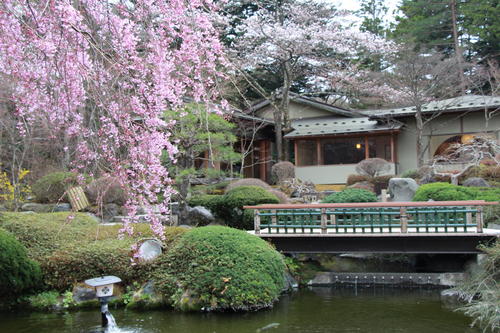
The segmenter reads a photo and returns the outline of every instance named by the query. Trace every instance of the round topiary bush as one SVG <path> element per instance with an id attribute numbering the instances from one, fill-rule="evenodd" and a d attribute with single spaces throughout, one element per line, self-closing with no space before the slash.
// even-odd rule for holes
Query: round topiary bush
<path id="1" fill-rule="evenodd" d="M 65 194 L 66 189 L 69 187 L 77 184 L 77 176 L 75 173 L 67 172 L 53 172 L 55 173 L 50 173 L 42 177 L 35 182 L 32 187 L 32 191 L 35 197 L 36 202 L 45 203 L 56 203 L 62 201 L 67 201 Z"/>
<path id="2" fill-rule="evenodd" d="M 347 179 L 346 184 L 348 186 L 355 184 L 359 182 L 369 181 L 370 179 L 370 177 L 364 175 L 352 174 L 350 175 L 349 175 Z"/>
<path id="3" fill-rule="evenodd" d="M 271 174 L 274 181 L 278 184 L 287 179 L 294 178 L 295 178 L 295 168 L 294 164 L 288 161 L 282 161 L 273 165 L 271 169 Z"/>
<path id="4" fill-rule="evenodd" d="M 253 230 L 253 215 L 248 212 L 244 212 L 242 207 L 246 205 L 273 204 L 279 203 L 279 199 L 273 194 L 260 187 L 254 186 L 241 186 L 231 190 L 224 195 L 222 199 L 218 202 L 215 213 L 217 217 L 221 218 L 229 226 L 241 229 Z"/>
<path id="5" fill-rule="evenodd" d="M 42 283 L 42 275 L 41 270 L 38 264 L 27 257 L 26 248 L 12 235 L 5 230 L 0 228 L 0 296 L 14 296 L 38 288 Z"/>
<path id="6" fill-rule="evenodd" d="M 97 205 L 113 203 L 122 206 L 126 203 L 127 199 L 126 193 L 120 184 L 117 178 L 108 176 L 104 176 L 93 181 L 86 187 L 85 192 L 90 202 Z"/>
<path id="7" fill-rule="evenodd" d="M 230 183 L 226 188 L 225 193 L 227 193 L 232 190 L 238 187 L 245 186 L 255 186 L 260 187 L 266 190 L 271 190 L 272 188 L 270 185 L 263 181 L 259 179 L 255 178 L 243 178 L 245 179 L 240 179 L 236 181 Z"/>
<path id="8" fill-rule="evenodd" d="M 448 183 L 440 182 L 425 184 L 420 186 L 416 192 L 413 201 L 426 201 L 430 200 L 439 201 L 447 201 L 468 200 L 472 200 L 476 199 L 478 193 L 476 189 L 460 186 L 454 185 Z"/>
<path id="9" fill-rule="evenodd" d="M 282 256 L 265 241 L 246 232 L 226 227 L 216 226 L 208 226 L 193 229 L 184 234 L 170 251 L 158 258 L 157 267 L 152 274 L 152 278 L 157 288 L 164 297 L 174 308 L 182 310 L 209 310 L 213 311 L 234 310 L 254 310 L 269 307 L 278 299 L 284 285 L 284 278 L 285 266 Z"/>
<path id="10" fill-rule="evenodd" d="M 350 188 L 344 190 L 340 192 L 334 193 L 330 195 L 323 199 L 322 203 L 346 203 L 367 202 L 377 202 L 377 196 L 372 192 L 367 190 L 354 188 Z"/>

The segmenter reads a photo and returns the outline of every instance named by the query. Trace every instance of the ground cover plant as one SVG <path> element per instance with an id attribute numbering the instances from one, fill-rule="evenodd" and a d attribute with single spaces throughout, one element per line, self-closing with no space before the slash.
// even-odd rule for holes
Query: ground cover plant
<path id="1" fill-rule="evenodd" d="M 183 235 L 167 254 L 158 259 L 161 268 L 154 271 L 152 277 L 162 294 L 174 308 L 184 310 L 199 310 L 203 308 L 207 310 L 254 310 L 270 306 L 277 300 L 284 286 L 284 278 L 285 266 L 282 256 L 267 243 L 261 239 L 243 231 L 221 226 L 209 226 L 193 229 Z"/>

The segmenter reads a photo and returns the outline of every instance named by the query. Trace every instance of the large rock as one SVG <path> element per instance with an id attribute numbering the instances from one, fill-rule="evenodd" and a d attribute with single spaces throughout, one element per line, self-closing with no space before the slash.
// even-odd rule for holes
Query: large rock
<path id="1" fill-rule="evenodd" d="M 24 212 L 31 211 L 37 213 L 44 213 L 51 212 L 53 208 L 53 205 L 49 204 L 31 203 L 26 203 L 21 206 L 21 211 L 26 211 Z"/>
<path id="2" fill-rule="evenodd" d="M 102 212 L 102 217 L 103 221 L 108 222 L 112 220 L 114 216 L 119 216 L 121 212 L 120 206 L 117 206 L 119 205 L 112 203 L 107 204 L 103 205 Z"/>
<path id="3" fill-rule="evenodd" d="M 474 187 L 488 187 L 490 186 L 488 182 L 482 178 L 478 177 L 471 177 L 473 178 L 469 178 L 463 182 L 463 186 Z"/>
<path id="4" fill-rule="evenodd" d="M 412 201 L 416 191 L 419 187 L 415 180 L 411 178 L 391 178 L 389 181 L 388 191 L 391 193 L 392 201 L 397 202 L 401 202 Z"/>
<path id="5" fill-rule="evenodd" d="M 71 211 L 71 205 L 68 203 L 61 203 L 54 205 L 53 210 L 55 212 L 66 212 Z"/>
<path id="6" fill-rule="evenodd" d="M 187 220 L 191 226 L 205 226 L 215 221 L 215 219 L 211 212 L 207 208 L 200 206 L 195 206 L 197 207 L 189 208 L 189 209 L 187 217 Z"/>

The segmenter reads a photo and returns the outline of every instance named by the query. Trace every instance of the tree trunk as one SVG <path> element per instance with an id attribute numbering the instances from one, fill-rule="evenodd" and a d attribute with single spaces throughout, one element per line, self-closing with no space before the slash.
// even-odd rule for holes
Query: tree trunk
<path id="1" fill-rule="evenodd" d="M 455 57 L 456 57 L 461 84 L 461 90 L 462 94 L 466 94 L 466 81 L 464 73 L 464 61 L 461 47 L 460 46 L 458 36 L 457 18 L 456 5 L 456 0 L 450 0 L 450 4 L 452 19 L 452 28 L 454 44 Z"/>
<path id="2" fill-rule="evenodd" d="M 418 169 L 424 165 L 424 152 L 423 134 L 424 126 L 422 116 L 421 106 L 417 104 L 416 108 L 416 112 L 415 116 L 416 122 L 416 142 L 417 164 Z"/>
<path id="3" fill-rule="evenodd" d="M 292 82 L 290 65 L 287 60 L 283 65 L 283 78 L 282 97 L 280 105 L 283 121 L 284 130 L 284 134 L 290 132 L 291 128 L 291 124 L 289 115 L 290 91 Z M 283 158 L 279 160 L 289 161 L 290 159 L 288 145 L 288 141 L 285 137 L 282 147 L 283 155 Z"/>

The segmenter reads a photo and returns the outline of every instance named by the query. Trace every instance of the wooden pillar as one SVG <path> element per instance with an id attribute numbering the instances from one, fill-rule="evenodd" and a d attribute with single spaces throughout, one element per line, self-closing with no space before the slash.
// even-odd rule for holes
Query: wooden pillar
<path id="1" fill-rule="evenodd" d="M 259 142 L 259 169 L 260 179 L 264 181 L 266 181 L 266 155 L 267 157 L 266 150 L 266 141 L 263 140 Z"/>
<path id="2" fill-rule="evenodd" d="M 322 234 L 326 234 L 327 232 L 327 219 L 326 208 L 322 208 L 321 211 L 321 232 Z"/>
<path id="3" fill-rule="evenodd" d="M 321 147 L 320 140 L 318 137 L 316 140 L 316 145 L 317 161 L 317 165 L 322 165 L 323 163 L 322 158 L 323 160 L 323 157 L 321 153 Z"/>
<path id="4" fill-rule="evenodd" d="M 483 207 L 479 206 L 477 208 L 476 219 L 477 229 L 477 233 L 482 233 L 483 231 Z"/>
<path id="5" fill-rule="evenodd" d="M 369 157 L 369 149 L 368 136 L 366 136 L 364 137 L 365 153 L 365 159 L 368 159 Z"/>
<path id="6" fill-rule="evenodd" d="M 406 207 L 401 207 L 400 210 L 400 219 L 401 233 L 407 233 L 408 231 L 408 218 L 406 214 Z"/>
<path id="7" fill-rule="evenodd" d="M 394 133 L 391 133 L 391 143 L 390 141 L 391 149 L 391 161 L 392 163 L 396 163 L 395 152 L 395 144 Z"/>
<path id="8" fill-rule="evenodd" d="M 259 210 L 256 209 L 254 212 L 254 228 L 255 234 L 260 234 L 260 219 Z"/>
<path id="9" fill-rule="evenodd" d="M 294 156 L 295 154 L 294 162 L 295 166 L 298 166 L 298 149 L 297 140 L 294 140 Z"/>

